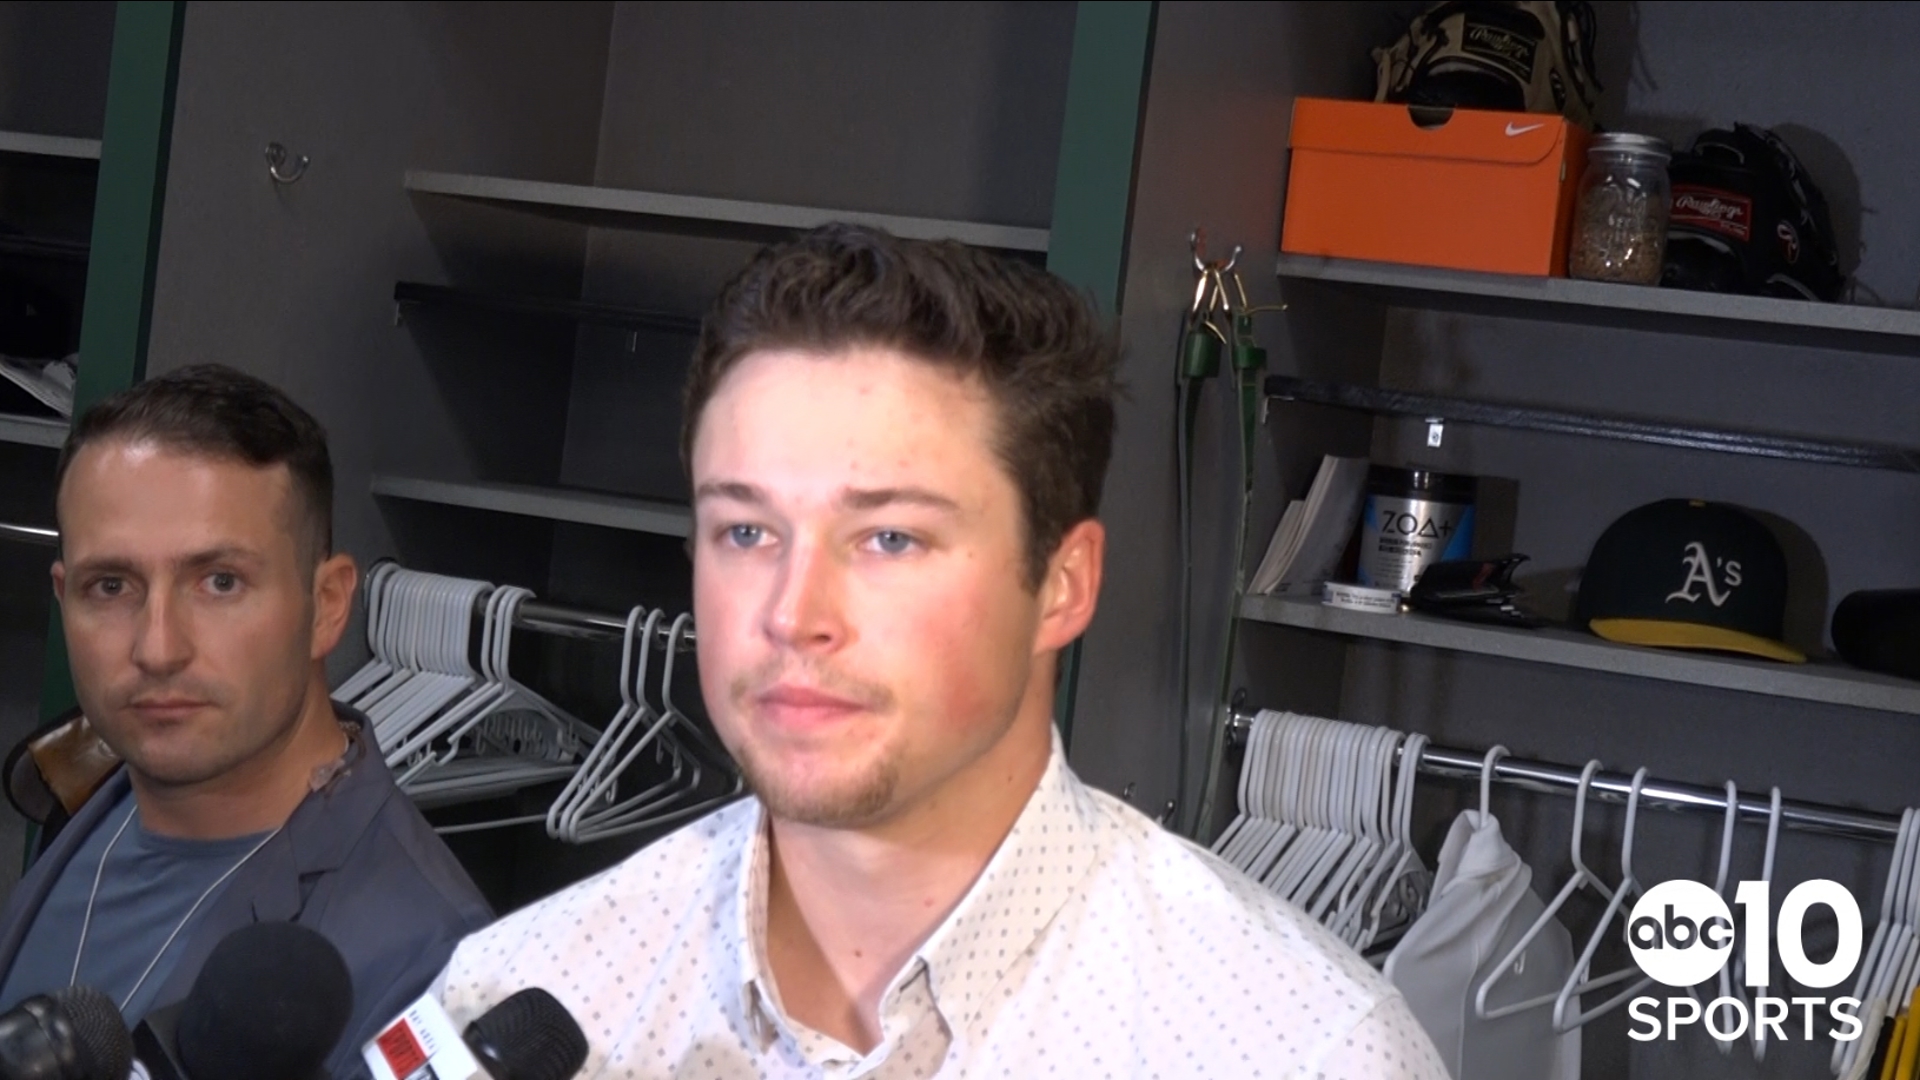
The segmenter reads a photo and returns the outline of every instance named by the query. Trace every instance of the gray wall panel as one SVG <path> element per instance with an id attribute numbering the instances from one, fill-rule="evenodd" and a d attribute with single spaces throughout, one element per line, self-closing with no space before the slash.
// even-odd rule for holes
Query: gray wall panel
<path id="1" fill-rule="evenodd" d="M 595 183 L 610 186 L 799 205 L 1044 227 L 1050 212 L 1072 37 L 1072 3 L 917 4 L 913 5 L 724 3 L 699 5 L 621 2 L 614 17 Z M 684 500 L 686 492 L 677 450 L 680 388 L 692 340 L 641 334 L 630 352 L 623 333 L 581 333 L 562 477 L 571 484 Z M 698 314 L 757 247 L 740 241 L 596 228 L 590 247 L 584 292 L 592 299 Z"/>
<path id="2" fill-rule="evenodd" d="M 115 4 L 106 0 L 13 0 L 0 6 L 0 130 L 99 139 L 103 129 Z"/>
<path id="3" fill-rule="evenodd" d="M 1374 6 L 1162 4 L 1157 19 L 1122 312 L 1126 385 L 1103 516 L 1110 532 L 1106 576 L 1099 614 L 1086 639 L 1072 758 L 1083 777 L 1116 793 L 1134 786 L 1134 805 L 1157 814 L 1179 789 L 1178 748 L 1188 745 L 1188 779 L 1197 799 L 1209 724 L 1207 704 L 1217 685 L 1232 536 L 1223 524 L 1236 501 L 1237 437 L 1225 388 L 1209 386 L 1199 439 L 1195 665 L 1184 732 L 1179 698 L 1178 615 L 1179 571 L 1175 451 L 1175 357 L 1180 319 L 1193 294 L 1194 274 L 1187 236 L 1201 225 L 1220 256 L 1241 243 L 1245 281 L 1257 304 L 1276 300 L 1271 268 L 1277 247 L 1291 102 L 1297 92 L 1355 96 L 1366 84 L 1365 45 L 1382 10 Z M 1261 327 L 1275 370 L 1369 379 L 1378 357 L 1377 317 L 1361 309 L 1358 323 L 1295 328 L 1285 319 L 1264 318 Z M 1284 502 L 1278 491 L 1307 483 L 1323 449 L 1364 450 L 1365 427 L 1337 418 L 1315 430 L 1327 438 L 1290 441 L 1277 450 L 1262 440 L 1253 548 L 1262 547 Z"/>
<path id="4" fill-rule="evenodd" d="M 419 331 L 395 327 L 391 288 L 397 277 L 525 287 L 555 272 L 576 276 L 582 233 L 554 240 L 551 228 L 462 207 L 416 207 L 399 183 L 409 167 L 491 169 L 531 178 L 581 181 L 591 177 L 609 4 L 467 5 L 415 4 L 192 5 L 187 15 L 149 363 L 154 373 L 202 360 L 222 360 L 278 383 L 329 426 L 338 479 L 337 530 L 340 545 L 365 561 L 393 551 L 393 541 L 366 487 L 374 470 L 550 482 L 556 469 L 566 390 L 567 341 L 487 328 L 483 316 L 469 324 L 430 323 Z M 268 180 L 260 149 L 271 139 L 313 159 L 304 179 L 283 187 Z M 343 668 L 358 662 L 358 636 L 336 659 Z M 488 246 L 488 230 L 505 232 L 508 254 Z M 516 463 L 545 475 L 498 475 Z"/>

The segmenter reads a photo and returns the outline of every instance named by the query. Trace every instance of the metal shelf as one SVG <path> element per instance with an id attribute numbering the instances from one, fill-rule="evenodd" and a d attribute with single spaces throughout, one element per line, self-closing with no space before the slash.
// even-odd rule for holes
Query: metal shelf
<path id="1" fill-rule="evenodd" d="M 1790 699 L 1920 716 L 1920 683 L 1817 661 L 1798 665 L 1736 658 L 1714 654 L 1623 645 L 1567 629 L 1526 630 L 1472 624 L 1412 614 L 1386 615 L 1351 611 L 1325 606 L 1316 600 L 1252 595 L 1241 603 L 1242 619 L 1336 634 L 1628 676 L 1739 691 Z"/>
<path id="2" fill-rule="evenodd" d="M 443 481 L 376 474 L 370 484 L 372 495 L 631 531 L 684 538 L 691 534 L 692 518 L 690 508 L 675 504 L 589 492 L 511 484 Z"/>
<path id="3" fill-rule="evenodd" d="M 101 154 L 101 140 L 5 131 L 0 131 L 0 154 L 10 154 L 80 160 L 99 161 Z"/>
<path id="4" fill-rule="evenodd" d="M 484 291 L 402 281 L 394 285 L 393 298 L 397 303 L 472 309 L 640 330 L 654 330 L 685 334 L 698 334 L 701 320 L 691 317 L 594 302 Z"/>
<path id="5" fill-rule="evenodd" d="M 1871 352 L 1920 353 L 1920 311 L 1701 292 L 1559 278 L 1495 274 L 1282 253 L 1276 271 L 1282 280 L 1315 283 L 1361 293 L 1390 304 L 1590 325 L 1618 327 Z"/>
<path id="6" fill-rule="evenodd" d="M 1272 398 L 1352 409 L 1376 414 L 1459 422 L 1785 460 L 1920 473 L 1920 450 L 1880 445 L 1843 442 L 1684 426 L 1641 420 L 1415 393 L 1353 384 L 1299 379 L 1288 376 L 1269 376 L 1263 390 Z"/>
<path id="7" fill-rule="evenodd" d="M 676 229 L 769 241 L 834 221 L 875 226 L 902 237 L 918 239 L 952 239 L 983 248 L 1045 254 L 1050 234 L 1044 229 L 764 203 L 453 173 L 407 171 L 403 183 L 408 192 L 479 200 L 519 209 L 637 227 Z"/>
<path id="8" fill-rule="evenodd" d="M 64 419 L 5 414 L 0 414 L 0 442 L 58 449 L 63 445 L 68 433 L 68 422 Z"/>

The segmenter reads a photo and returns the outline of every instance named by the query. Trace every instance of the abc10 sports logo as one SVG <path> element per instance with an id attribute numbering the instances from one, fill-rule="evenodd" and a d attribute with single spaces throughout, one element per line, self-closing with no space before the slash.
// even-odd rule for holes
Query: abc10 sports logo
<path id="1" fill-rule="evenodd" d="M 1629 948 L 1645 975 L 1671 988 L 1690 988 L 1718 976 L 1732 959 L 1737 937 L 1744 950 L 1745 985 L 1757 992 L 1750 1003 L 1732 995 L 1713 998 L 1704 1007 L 1694 996 L 1636 997 L 1629 1003 L 1629 1037 L 1639 1041 L 1676 1038 L 1681 1029 L 1699 1023 L 1717 1040 L 1732 1041 L 1761 1026 L 1772 1040 L 1831 1038 L 1844 1043 L 1863 1035 L 1859 998 L 1767 995 L 1774 948 L 1786 972 L 1800 988 L 1823 990 L 1838 986 L 1854 973 L 1863 949 L 1860 906 L 1845 886 L 1823 878 L 1797 884 L 1783 899 L 1776 925 L 1770 927 L 1770 885 L 1764 881 L 1742 881 L 1736 889 L 1734 905 L 1742 910 L 1744 925 L 1737 934 L 1732 910 L 1717 892 L 1703 883 L 1675 879 L 1648 888 L 1633 907 L 1627 929 Z M 1830 909 L 1837 929 L 1836 947 L 1831 957 L 1818 963 L 1808 957 L 1804 932 L 1806 916 L 1816 906 Z"/>

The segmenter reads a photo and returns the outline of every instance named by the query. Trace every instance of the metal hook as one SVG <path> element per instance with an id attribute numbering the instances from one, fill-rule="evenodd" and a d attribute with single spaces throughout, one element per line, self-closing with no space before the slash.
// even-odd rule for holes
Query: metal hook
<path id="1" fill-rule="evenodd" d="M 292 184 L 303 177 L 310 163 L 308 155 L 291 155 L 283 145 L 277 142 L 269 142 L 264 151 L 270 178 L 279 184 Z"/>
<path id="2" fill-rule="evenodd" d="M 1189 243 L 1196 272 L 1204 275 L 1209 268 L 1205 258 L 1206 242 L 1204 228 L 1197 226 L 1190 232 Z"/>

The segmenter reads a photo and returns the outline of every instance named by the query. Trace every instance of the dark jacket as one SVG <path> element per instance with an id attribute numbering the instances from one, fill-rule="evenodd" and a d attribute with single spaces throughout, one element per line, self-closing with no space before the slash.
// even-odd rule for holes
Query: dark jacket
<path id="1" fill-rule="evenodd" d="M 232 931 L 255 922 L 290 921 L 318 930 L 340 950 L 352 975 L 354 1005 L 345 1035 L 328 1061 L 328 1072 L 337 1080 L 369 1076 L 359 1051 L 378 1029 L 429 988 L 461 938 L 492 921 L 492 912 L 471 879 L 410 801 L 399 791 L 372 738 L 366 718 L 335 702 L 337 714 L 358 724 L 342 771 L 297 807 L 282 830 L 243 865 L 176 948 L 182 951 L 154 1006 L 155 1010 L 182 1000 L 214 946 Z M 23 877 L 0 914 L 0 978 L 10 969 L 39 909 L 83 842 L 130 789 L 130 781 L 122 768 L 93 795 Z"/>

